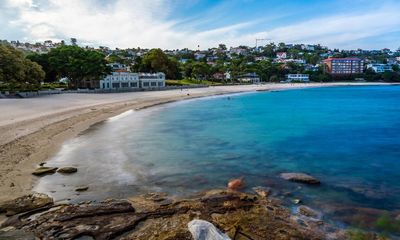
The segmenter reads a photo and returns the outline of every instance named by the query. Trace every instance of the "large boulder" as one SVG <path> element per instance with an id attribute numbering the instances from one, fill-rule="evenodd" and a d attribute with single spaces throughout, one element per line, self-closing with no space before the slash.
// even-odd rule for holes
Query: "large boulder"
<path id="1" fill-rule="evenodd" d="M 45 194 L 39 193 L 34 193 L 29 195 L 28 195 L 17 198 L 16 199 L 0 203 L 0 212 L 6 212 L 6 215 L 9 216 L 24 212 L 25 212 L 37 209 L 42 207 L 49 206 L 54 204 L 54 202 L 52 198 Z"/>
<path id="2" fill-rule="evenodd" d="M 302 173 L 283 173 L 279 176 L 284 179 L 290 181 L 303 183 L 308 184 L 312 184 L 316 185 L 320 184 L 320 181 L 312 176 Z"/>

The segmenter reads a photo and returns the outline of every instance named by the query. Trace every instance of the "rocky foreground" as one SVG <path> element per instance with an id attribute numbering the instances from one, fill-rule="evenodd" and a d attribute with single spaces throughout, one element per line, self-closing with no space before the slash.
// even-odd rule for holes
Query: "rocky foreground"
<path id="1" fill-rule="evenodd" d="M 311 209 L 303 206 L 297 215 L 291 214 L 289 210 L 281 206 L 277 200 L 270 199 L 260 190 L 261 195 L 255 195 L 225 190 L 213 190 L 190 199 L 175 200 L 161 194 L 150 194 L 125 200 L 117 200 L 113 199 L 100 202 L 86 202 L 78 204 L 55 204 L 45 194 L 36 194 L 0 205 L 0 210 L 7 213 L 10 217 L 2 225 L 0 231 L 0 239 L 68 239 L 193 239 L 187 227 L 188 222 L 194 219 L 202 219 L 210 222 L 233 239 L 341 239 L 345 238 L 343 233 L 332 228 L 318 218 Z"/>
<path id="2" fill-rule="evenodd" d="M 320 219 L 322 214 L 304 205 L 299 205 L 291 211 L 281 205 L 281 200 L 270 197 L 271 188 L 261 187 L 256 187 L 252 189 L 256 194 L 243 193 L 232 190 L 214 190 L 203 193 L 189 199 L 173 199 L 162 193 L 152 193 L 128 199 L 111 199 L 100 202 L 82 202 L 78 204 L 55 204 L 52 198 L 45 194 L 35 193 L 6 202 L 0 203 L 0 212 L 9 217 L 0 226 L 0 240 L 11 239 L 25 240 L 48 239 L 77 239 L 81 240 L 100 239 L 193 239 L 188 229 L 188 223 L 195 219 L 207 221 L 234 240 L 283 239 L 356 239 L 377 240 L 390 239 L 378 235 L 372 232 L 364 233 L 336 228 Z"/>

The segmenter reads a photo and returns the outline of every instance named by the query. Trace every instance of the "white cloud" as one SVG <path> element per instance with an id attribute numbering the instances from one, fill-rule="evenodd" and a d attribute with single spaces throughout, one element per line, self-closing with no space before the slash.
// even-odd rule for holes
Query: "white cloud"
<path id="1" fill-rule="evenodd" d="M 196 30 L 195 23 L 189 21 L 186 26 L 178 28 L 179 20 L 170 18 L 174 15 L 173 3 L 169 0 L 116 0 L 100 4 L 98 0 L 5 0 L 6 9 L 12 9 L 18 13 L 13 18 L 9 19 L 7 31 L 19 28 L 25 38 L 20 40 L 40 41 L 48 39 L 67 39 L 73 36 L 81 42 L 124 48 L 129 47 L 195 48 L 199 45 L 203 48 L 215 46 L 219 43 L 225 43 L 229 45 L 253 45 L 256 38 L 270 38 L 277 42 L 281 41 L 296 43 L 319 43 L 333 47 L 357 47 L 358 40 L 376 36 L 377 38 L 375 45 L 379 45 L 379 36 L 394 31 L 400 31 L 400 5 L 396 4 L 356 15 L 339 15 L 319 18 L 262 31 L 243 34 L 243 32 L 248 32 L 248 27 L 257 27 L 259 21 L 237 23 L 204 31 Z M 0 31 L 0 38 L 7 38 L 7 35 L 15 35 Z"/>

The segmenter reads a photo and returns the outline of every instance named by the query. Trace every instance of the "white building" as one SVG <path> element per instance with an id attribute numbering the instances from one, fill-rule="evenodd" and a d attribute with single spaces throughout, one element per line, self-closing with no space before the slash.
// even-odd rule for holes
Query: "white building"
<path id="1" fill-rule="evenodd" d="M 287 57 L 287 53 L 285 52 L 277 52 L 276 55 L 277 58 L 280 59 L 286 59 Z"/>
<path id="2" fill-rule="evenodd" d="M 287 74 L 286 77 L 286 81 L 289 82 L 294 82 L 292 81 L 299 82 L 309 82 L 309 74 Z"/>
<path id="3" fill-rule="evenodd" d="M 138 73 L 139 79 L 139 84 L 140 88 L 156 88 L 165 87 L 165 74 L 161 72 L 157 72 L 159 73 Z"/>
<path id="4" fill-rule="evenodd" d="M 387 71 L 391 71 L 393 70 L 391 65 L 385 64 L 368 64 L 367 67 L 367 69 L 371 69 L 376 73 L 382 73 Z"/>
<path id="5" fill-rule="evenodd" d="M 244 83 L 260 84 L 260 77 L 255 73 L 248 73 L 243 75 L 238 78 L 239 82 Z"/>
<path id="6" fill-rule="evenodd" d="M 125 71 L 118 71 L 116 72 L 112 72 L 112 74 L 107 76 L 102 80 L 100 80 L 100 89 L 137 89 L 141 88 L 145 89 L 150 88 L 156 88 L 165 87 L 165 73 L 133 73 Z"/>
<path id="7" fill-rule="evenodd" d="M 111 69 L 114 71 L 121 70 L 123 71 L 128 70 L 127 66 L 125 64 L 117 63 L 111 63 L 109 64 L 106 65 L 112 68 Z"/>
<path id="8" fill-rule="evenodd" d="M 268 57 L 262 56 L 258 56 L 260 57 L 255 57 L 255 61 L 263 61 L 268 60 Z"/>

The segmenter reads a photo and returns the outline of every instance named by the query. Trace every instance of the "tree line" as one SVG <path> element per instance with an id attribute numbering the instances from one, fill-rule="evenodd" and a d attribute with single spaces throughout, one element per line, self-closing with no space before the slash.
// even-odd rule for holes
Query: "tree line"
<path id="1" fill-rule="evenodd" d="M 256 54 L 244 55 L 234 54 L 229 60 L 226 54 L 226 46 L 221 43 L 216 52 L 216 57 L 210 65 L 206 57 L 196 60 L 192 52 L 187 52 L 185 56 L 170 56 L 160 49 L 154 49 L 150 50 L 140 57 L 139 56 L 127 62 L 125 58 L 114 54 L 107 56 L 101 49 L 82 48 L 76 45 L 62 45 L 43 54 L 31 53 L 26 55 L 20 51 L 5 43 L 0 43 L 0 87 L 5 85 L 7 89 L 25 89 L 30 90 L 39 88 L 41 83 L 53 83 L 62 78 L 68 78 L 69 88 L 87 88 L 86 82 L 97 82 L 112 71 L 106 63 L 117 62 L 128 64 L 133 72 L 164 72 L 167 79 L 178 80 L 182 79 L 213 80 L 223 82 L 231 82 L 236 80 L 241 76 L 247 73 L 256 73 L 264 82 L 277 82 L 283 80 L 288 73 L 305 73 L 310 74 L 310 81 L 354 80 L 356 78 L 363 78 L 369 81 L 383 80 L 388 81 L 400 81 L 399 70 L 397 66 L 390 72 L 378 74 L 370 70 L 358 75 L 348 76 L 342 79 L 325 74 L 322 66 L 313 71 L 307 70 L 304 65 L 293 62 L 281 63 L 275 62 L 270 58 L 260 61 L 255 61 Z M 275 45 L 269 44 L 262 48 L 260 55 L 273 57 L 277 50 L 287 51 L 291 55 L 301 54 L 298 48 L 286 49 L 284 44 Z M 317 48 L 312 54 L 306 54 L 307 61 L 316 63 L 320 61 L 319 53 L 324 50 Z M 225 73 L 230 72 L 230 79 L 226 79 Z M 183 62 L 179 62 L 183 57 L 188 58 Z"/>
<path id="2" fill-rule="evenodd" d="M 39 87 L 41 81 L 45 78 L 45 73 L 40 65 L 35 62 L 30 60 L 23 55 L 23 53 L 8 45 L 0 44 L 0 85 L 6 85 L 10 89 L 34 89 Z"/>

